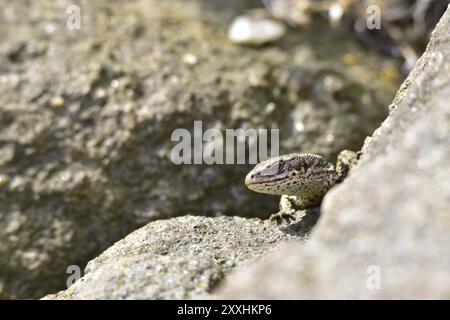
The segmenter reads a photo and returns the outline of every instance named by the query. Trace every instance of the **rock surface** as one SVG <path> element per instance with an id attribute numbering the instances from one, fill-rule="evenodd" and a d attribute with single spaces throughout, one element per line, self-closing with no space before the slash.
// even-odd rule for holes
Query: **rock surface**
<path id="1" fill-rule="evenodd" d="M 427 298 L 450 299 L 450 181 L 450 32 L 450 7 L 434 32 L 426 52 L 399 91 L 391 107 L 391 115 L 365 144 L 361 163 L 344 183 L 330 192 L 325 198 L 322 207 L 322 217 L 314 230 L 312 239 L 304 245 L 295 244 L 271 254 L 248 268 L 231 275 L 219 290 L 218 297 L 238 299 L 260 298 L 271 299 L 339 299 L 354 298 L 358 299 Z"/>
<path id="2" fill-rule="evenodd" d="M 308 217 L 288 227 L 280 228 L 266 220 L 222 216 L 214 218 L 187 216 L 153 222 L 134 232 L 115 244 L 89 263 L 86 268 L 85 275 L 66 290 L 53 295 L 48 295 L 44 299 L 179 299 L 204 298 L 231 270 L 245 261 L 249 261 L 290 241 L 302 241 L 309 233 L 317 218 L 318 209 L 309 214 Z"/>
<path id="3" fill-rule="evenodd" d="M 188 214 L 216 215 L 220 213 L 263 217 L 275 211 L 277 200 L 246 190 L 242 180 L 250 166 L 241 165 L 214 166 L 200 165 L 174 166 L 169 157 L 173 144 L 169 137 L 175 128 L 192 130 L 193 120 L 203 120 L 204 128 L 280 128 L 281 152 L 302 151 L 321 153 L 331 159 L 343 148 L 360 148 L 364 136 L 369 135 L 387 113 L 386 106 L 397 81 L 394 64 L 362 49 L 350 35 L 330 34 L 328 28 L 318 25 L 286 35 L 277 47 L 255 49 L 238 47 L 228 43 L 226 33 L 228 18 L 222 22 L 220 4 L 229 3 L 242 7 L 245 1 L 207 1 L 168 1 L 145 0 L 125 1 L 80 1 L 81 29 L 68 29 L 66 11 L 73 1 L 0 1 L 0 67 L 0 298 L 28 298 L 39 297 L 64 287 L 67 267 L 75 264 L 81 266 L 130 232 L 152 220 Z M 200 11 L 208 6 L 213 11 Z"/>

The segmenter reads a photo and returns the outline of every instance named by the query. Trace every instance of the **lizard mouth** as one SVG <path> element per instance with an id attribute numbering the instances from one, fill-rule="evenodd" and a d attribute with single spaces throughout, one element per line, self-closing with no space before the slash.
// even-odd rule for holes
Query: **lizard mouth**
<path id="1" fill-rule="evenodd" d="M 250 172 L 246 177 L 245 180 L 245 184 L 247 187 L 252 186 L 264 184 L 268 186 L 272 186 L 275 184 L 274 183 L 285 180 L 287 179 L 285 177 L 273 178 L 263 179 L 265 178 L 259 179 L 255 179 Z"/>

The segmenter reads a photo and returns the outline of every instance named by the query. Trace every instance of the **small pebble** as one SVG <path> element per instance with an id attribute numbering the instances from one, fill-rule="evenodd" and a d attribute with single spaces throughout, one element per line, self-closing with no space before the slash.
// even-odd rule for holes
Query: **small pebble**
<path id="1" fill-rule="evenodd" d="M 294 126 L 296 130 L 296 131 L 301 132 L 305 131 L 305 127 L 303 123 L 301 122 L 295 122 Z"/>
<path id="2" fill-rule="evenodd" d="M 185 53 L 182 58 L 182 62 L 188 65 L 193 65 L 197 64 L 198 60 L 198 59 L 194 54 L 190 53 Z"/>
<path id="3" fill-rule="evenodd" d="M 272 102 L 271 102 L 267 104 L 265 108 L 265 112 L 269 114 L 273 112 L 275 110 L 276 106 L 276 104 Z"/>
<path id="4" fill-rule="evenodd" d="M 52 107 L 54 107 L 59 108 L 64 107 L 65 102 L 64 98 L 60 96 L 55 96 L 57 97 L 53 97 L 50 102 Z"/>
<path id="5" fill-rule="evenodd" d="M 328 11 L 329 19 L 331 26 L 336 27 L 337 27 L 343 16 L 345 12 L 345 11 L 343 7 L 340 3 L 336 2 L 331 4 Z"/>
<path id="6" fill-rule="evenodd" d="M 10 180 L 8 176 L 4 175 L 0 175 L 0 188 L 6 185 Z"/>
<path id="7" fill-rule="evenodd" d="M 100 99 L 106 98 L 107 94 L 106 90 L 105 90 L 101 88 L 96 90 L 94 96 L 95 94 L 95 98 Z"/>
<path id="8" fill-rule="evenodd" d="M 327 134 L 325 138 L 327 142 L 331 142 L 330 143 L 334 141 L 335 140 L 335 136 L 332 134 Z"/>
<path id="9" fill-rule="evenodd" d="M 229 29 L 228 34 L 229 40 L 233 43 L 243 45 L 260 45 L 278 40 L 284 36 L 286 32 L 286 27 L 280 22 L 266 18 L 260 18 L 245 16 L 239 16 L 234 19 Z"/>

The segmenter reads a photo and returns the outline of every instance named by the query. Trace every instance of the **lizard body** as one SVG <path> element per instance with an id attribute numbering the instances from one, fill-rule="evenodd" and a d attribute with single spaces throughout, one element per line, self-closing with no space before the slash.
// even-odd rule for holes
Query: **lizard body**
<path id="1" fill-rule="evenodd" d="M 319 205 L 327 191 L 346 177 L 348 172 L 358 161 L 360 154 L 347 150 L 343 150 L 338 156 L 336 167 L 330 162 L 321 156 L 307 153 L 294 153 L 271 158 L 256 165 L 255 168 L 248 173 L 245 179 L 245 184 L 249 189 L 257 192 L 281 196 L 279 207 L 281 211 L 271 216 L 271 219 L 292 219 L 294 213 L 298 210 L 302 210 Z"/>

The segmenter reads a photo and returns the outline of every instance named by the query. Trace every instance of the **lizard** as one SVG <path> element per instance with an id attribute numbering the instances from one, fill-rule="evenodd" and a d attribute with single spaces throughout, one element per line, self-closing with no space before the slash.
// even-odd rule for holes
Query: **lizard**
<path id="1" fill-rule="evenodd" d="M 354 167 L 360 158 L 361 152 L 355 152 L 348 150 L 342 150 L 337 157 L 336 167 L 326 159 L 319 155 L 308 153 L 295 153 L 274 157 L 259 163 L 249 172 L 245 178 L 245 184 L 250 190 L 261 193 L 281 196 L 279 204 L 279 212 L 271 215 L 269 220 L 293 220 L 296 211 L 311 208 L 320 205 L 325 194 L 335 185 L 343 181 L 352 167 Z"/>

